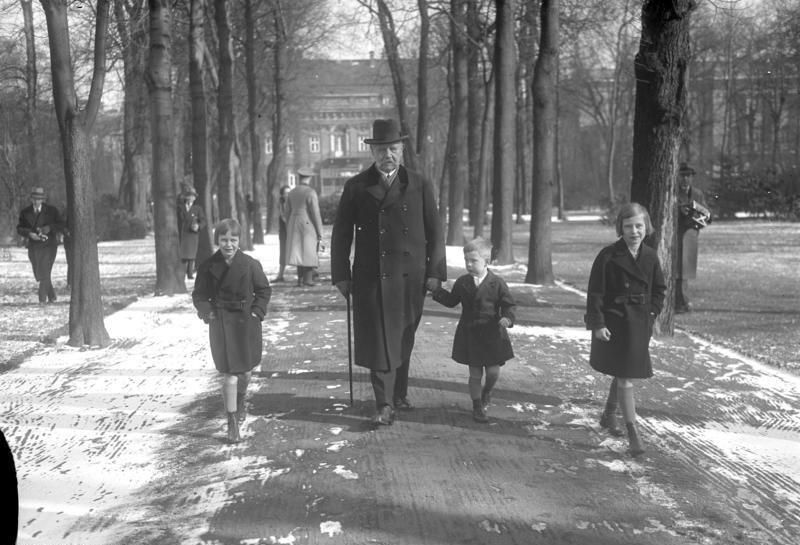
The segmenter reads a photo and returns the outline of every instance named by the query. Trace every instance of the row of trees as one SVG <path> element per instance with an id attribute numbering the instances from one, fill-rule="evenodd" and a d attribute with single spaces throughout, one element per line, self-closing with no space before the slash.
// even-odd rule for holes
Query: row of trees
<path id="1" fill-rule="evenodd" d="M 406 162 L 437 180 L 448 243 L 460 244 L 465 236 L 461 210 L 468 209 L 474 236 L 483 234 L 486 213 L 492 206 L 491 235 L 500 263 L 513 261 L 512 220 L 531 212 L 528 282 L 547 283 L 553 279 L 550 255 L 550 216 L 553 202 L 563 204 L 571 180 L 596 177 L 595 189 L 610 199 L 622 192 L 649 206 L 656 221 L 658 250 L 666 268 L 671 271 L 673 240 L 674 176 L 679 154 L 690 158 L 698 134 L 718 136 L 704 124 L 715 112 L 699 114 L 691 95 L 693 53 L 689 47 L 690 14 L 698 7 L 693 0 L 591 0 L 540 0 L 534 3 L 517 0 L 358 0 L 360 13 L 378 27 L 391 73 L 399 122 L 412 137 Z M 284 168 L 288 118 L 292 110 L 291 82 L 298 57 L 318 53 L 339 20 L 323 17 L 319 3 L 308 0 L 181 0 L 175 1 L 109 0 L 69 3 L 65 0 L 41 0 L 49 38 L 53 102 L 61 134 L 68 209 L 78 247 L 75 254 L 86 280 L 73 286 L 69 342 L 102 346 L 106 341 L 95 274 L 97 260 L 90 206 L 93 197 L 87 147 L 103 87 L 106 53 L 122 75 L 123 126 L 121 200 L 136 217 L 147 217 L 148 197 L 152 198 L 156 237 L 157 294 L 186 291 L 176 253 L 177 235 L 174 204 L 179 185 L 188 172 L 210 217 L 234 216 L 248 224 L 244 195 L 250 192 L 257 207 L 267 207 L 267 226 L 256 213 L 252 233 L 256 244 L 276 225 L 276 194 Z M 30 136 L 24 155 L 31 159 L 30 172 L 43 168 L 36 142 L 41 137 L 44 78 L 38 72 L 35 23 L 31 0 L 18 0 L 25 16 L 24 125 Z M 447 145 L 437 151 L 431 147 L 433 96 L 427 76 L 437 70 L 446 75 Z M 272 137 L 274 155 L 265 165 L 261 138 Z M 732 112 L 724 148 L 734 149 L 732 133 L 739 126 Z M 773 142 L 779 142 L 786 123 L 772 116 Z M 212 251 L 209 231 L 201 241 L 200 258 Z M 726 90 L 738 89 L 739 76 L 729 69 Z M 601 153 L 583 148 L 589 140 L 602 142 Z M 669 332 L 672 318 L 668 310 L 661 325 Z M 417 109 L 406 108 L 408 95 L 416 98 Z M 68 12 L 72 21 L 84 21 L 69 33 Z M 407 58 L 417 58 L 416 70 L 408 70 Z M 92 40 L 83 34 L 89 22 L 94 30 Z"/>

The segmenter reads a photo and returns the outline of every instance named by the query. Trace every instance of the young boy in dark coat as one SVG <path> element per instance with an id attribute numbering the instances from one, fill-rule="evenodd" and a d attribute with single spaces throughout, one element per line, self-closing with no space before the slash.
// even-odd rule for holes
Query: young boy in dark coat
<path id="1" fill-rule="evenodd" d="M 650 378 L 653 374 L 649 350 L 649 343 L 655 318 L 662 310 L 666 287 L 661 267 L 655 250 L 642 243 L 644 238 L 654 230 L 647 210 L 638 203 L 628 203 L 621 208 L 616 221 L 616 229 L 619 239 L 613 244 L 602 249 L 595 260 L 590 273 L 587 298 L 586 327 L 592 332 L 590 364 L 595 370 L 613 377 L 605 408 L 599 423 L 613 435 L 623 435 L 616 421 L 616 410 L 619 402 L 626 425 L 631 455 L 635 456 L 644 452 L 636 424 L 636 414 L 632 379 Z"/>
<path id="2" fill-rule="evenodd" d="M 192 296 L 199 317 L 209 324 L 209 336 L 212 357 L 216 368 L 223 376 L 222 393 L 227 414 L 228 440 L 233 443 L 240 441 L 239 425 L 245 418 L 245 396 L 252 369 L 260 363 L 262 355 L 262 324 L 271 294 L 271 288 L 259 261 L 239 250 L 240 224 L 234 219 L 224 219 L 215 226 L 215 242 L 220 249 L 200 265 Z"/>
<path id="3" fill-rule="evenodd" d="M 499 377 L 501 366 L 514 356 L 507 329 L 513 326 L 515 304 L 506 283 L 487 268 L 491 253 L 491 244 L 483 238 L 476 238 L 464 246 L 464 256 L 467 273 L 455 281 L 452 292 L 440 287 L 433 294 L 434 300 L 451 308 L 461 303 L 462 313 L 457 326 L 452 351 L 452 358 L 457 362 L 469 366 L 469 391 L 473 404 L 473 417 L 476 422 L 487 423 L 486 408 L 491 398 L 491 392 Z M 486 376 L 485 384 L 481 387 L 484 369 Z"/>

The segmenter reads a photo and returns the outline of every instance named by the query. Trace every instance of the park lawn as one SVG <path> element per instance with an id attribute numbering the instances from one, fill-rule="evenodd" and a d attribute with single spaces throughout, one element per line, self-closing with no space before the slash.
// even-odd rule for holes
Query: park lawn
<path id="1" fill-rule="evenodd" d="M 675 322 L 677 327 L 770 364 L 800 372 L 800 223 L 771 222 L 763 220 L 716 221 L 701 232 L 697 279 L 689 282 L 688 296 L 693 304 L 693 312 L 676 316 Z M 593 221 L 553 222 L 553 267 L 556 278 L 585 291 L 592 262 L 600 248 L 616 239 L 613 228 Z M 515 228 L 515 259 L 526 262 L 528 225 L 521 225 Z"/>

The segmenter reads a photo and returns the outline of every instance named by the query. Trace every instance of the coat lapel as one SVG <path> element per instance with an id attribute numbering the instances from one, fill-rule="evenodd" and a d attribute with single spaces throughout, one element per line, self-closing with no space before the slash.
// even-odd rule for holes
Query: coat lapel
<path id="1" fill-rule="evenodd" d="M 396 175 L 394 182 L 385 195 L 381 204 L 381 208 L 389 208 L 398 202 L 408 186 L 408 176 L 404 167 L 400 166 Z"/>
<path id="2" fill-rule="evenodd" d="M 647 283 L 648 280 L 630 253 L 624 241 L 621 239 L 614 244 L 614 252 L 612 260 L 615 264 L 627 272 L 632 276 L 641 280 Z M 645 248 L 640 249 L 640 259 L 645 256 L 641 254 L 645 252 Z"/>
<path id="3" fill-rule="evenodd" d="M 377 167 L 373 164 L 369 171 L 369 175 L 367 180 L 366 191 L 379 202 L 383 201 L 386 193 L 380 182 L 381 176 L 377 169 Z"/>

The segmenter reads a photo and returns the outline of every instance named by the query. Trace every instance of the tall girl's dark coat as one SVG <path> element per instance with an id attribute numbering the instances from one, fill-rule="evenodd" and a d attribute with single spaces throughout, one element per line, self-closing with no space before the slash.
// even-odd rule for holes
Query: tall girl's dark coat
<path id="1" fill-rule="evenodd" d="M 209 337 L 212 356 L 216 369 L 223 373 L 242 373 L 250 371 L 260 362 L 262 355 L 262 323 L 272 291 L 259 261 L 240 251 L 235 254 L 229 267 L 221 253 L 217 252 L 199 266 L 192 297 L 199 316 L 209 324 Z"/>
<path id="2" fill-rule="evenodd" d="M 644 244 L 641 245 L 638 257 L 634 260 L 623 239 L 601 250 L 595 260 L 590 274 L 585 321 L 587 329 L 594 330 L 605 327 L 611 332 L 611 341 L 601 341 L 592 335 L 590 363 L 594 369 L 608 375 L 623 378 L 648 378 L 653 375 L 649 347 L 654 319 L 662 310 L 666 287 L 661 267 L 655 250 Z"/>
<path id="3" fill-rule="evenodd" d="M 434 300 L 451 308 L 461 303 L 462 311 L 456 330 L 453 344 L 452 357 L 456 362 L 472 366 L 502 365 L 509 359 L 515 357 L 506 328 L 499 325 L 500 318 L 505 317 L 513 324 L 515 319 L 514 309 L 515 304 L 506 283 L 490 271 L 478 287 L 470 274 L 459 277 L 456 281 L 451 292 L 441 287 L 433 295 Z"/>
<path id="4" fill-rule="evenodd" d="M 397 368 L 409 360 L 424 303 L 426 277 L 446 279 L 445 247 L 432 183 L 415 173 L 399 166 L 396 179 L 387 192 L 382 186 L 379 170 L 373 165 L 346 182 L 340 201 L 332 232 L 331 255 L 332 281 L 352 280 L 354 347 L 354 361 L 358 366 L 384 371 Z M 355 248 L 351 274 L 350 254 L 354 236 Z"/>
<path id="5" fill-rule="evenodd" d="M 177 208 L 180 245 L 179 249 L 180 259 L 185 260 L 194 260 L 196 256 L 199 242 L 199 232 L 206 227 L 205 213 L 200 205 L 194 204 L 187 210 L 184 203 L 180 203 Z"/>

